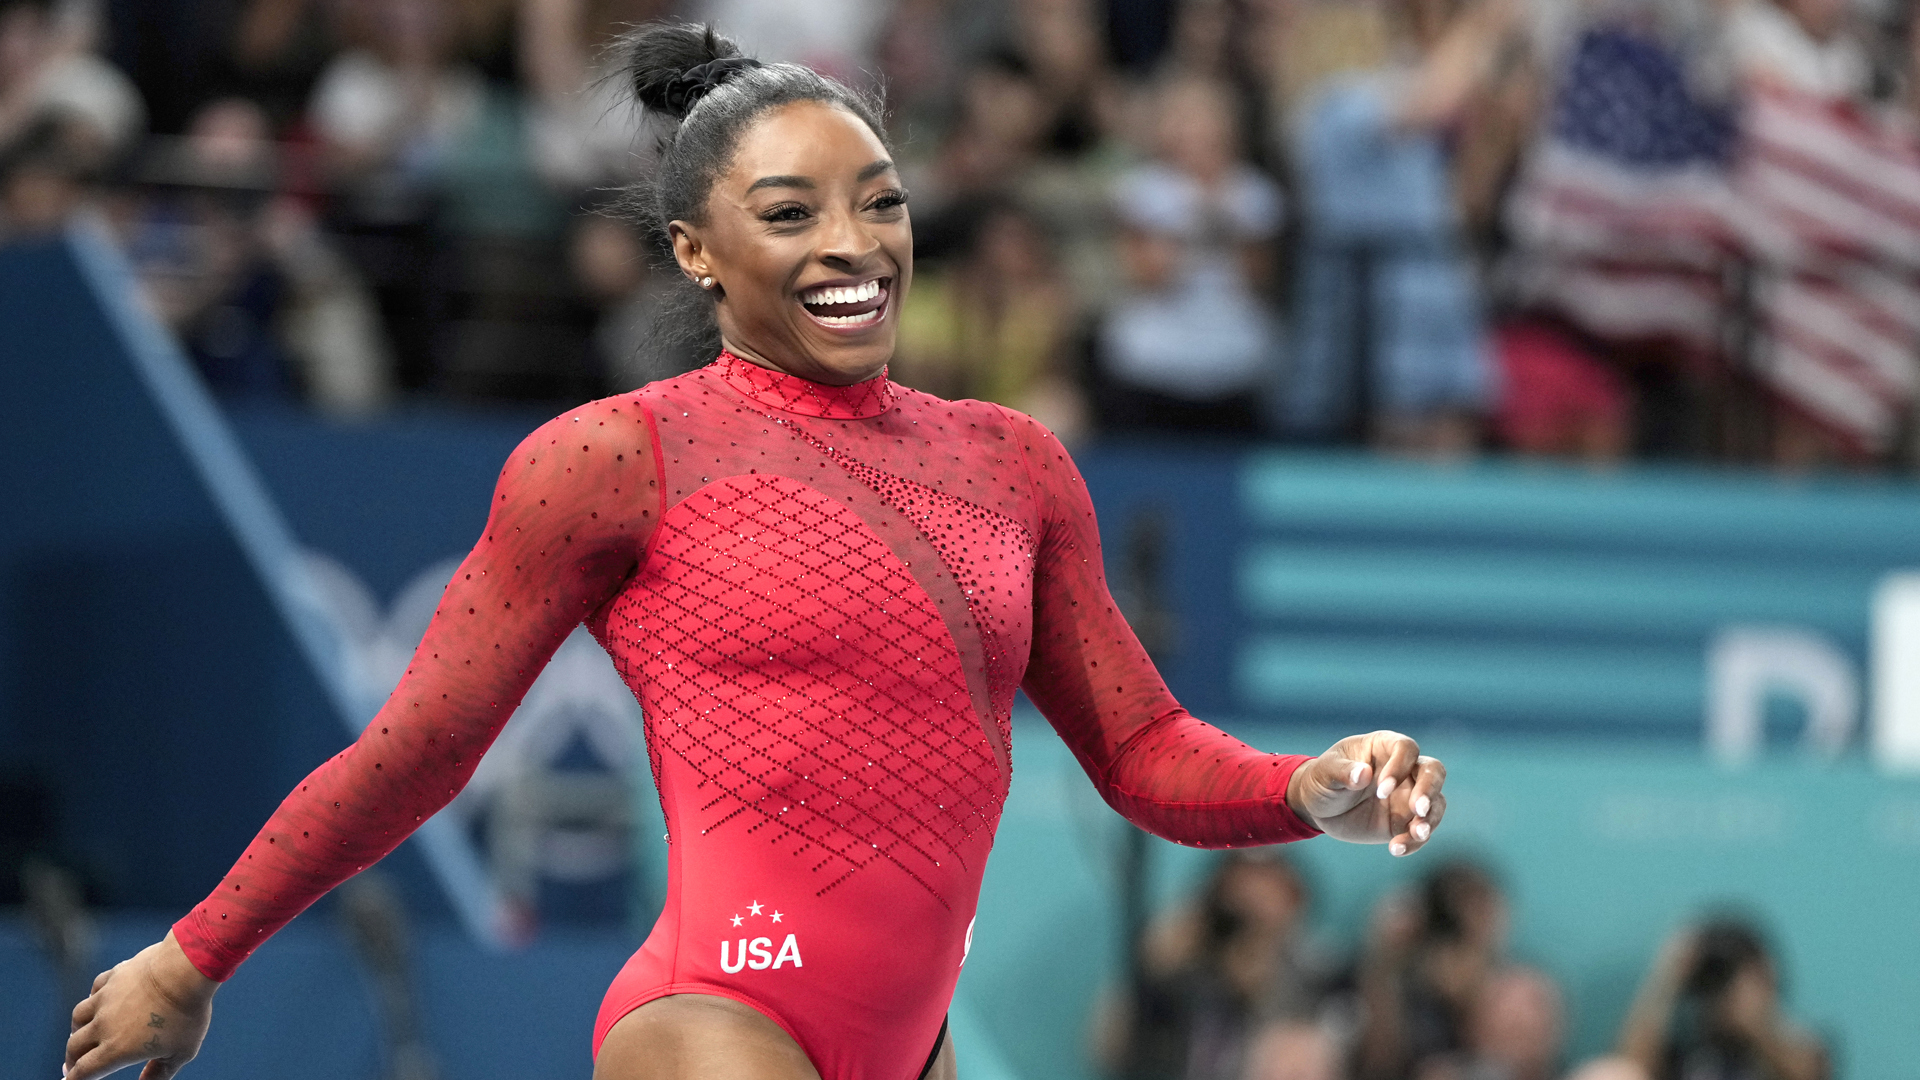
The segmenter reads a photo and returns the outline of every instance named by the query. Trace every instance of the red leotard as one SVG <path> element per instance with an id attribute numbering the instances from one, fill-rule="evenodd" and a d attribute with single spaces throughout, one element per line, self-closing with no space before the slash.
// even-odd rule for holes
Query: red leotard
<path id="1" fill-rule="evenodd" d="M 1287 780 L 1304 757 L 1261 754 L 1180 710 L 1114 606 L 1106 588 L 1092 505 L 1068 454 L 1037 422 L 994 404 L 936 399 L 877 378 L 847 388 L 818 385 L 725 355 L 708 368 L 572 411 L 536 430 L 504 466 L 486 532 L 456 574 L 406 675 L 358 742 L 317 769 L 282 805 L 214 893 L 174 927 L 196 967 L 222 980 L 266 937 L 330 888 L 382 856 L 458 791 L 544 663 L 572 627 L 586 620 L 644 707 L 650 756 L 670 836 L 669 890 L 661 919 L 607 992 L 593 1046 L 630 1010 L 663 995 L 692 991 L 743 1000 L 776 1021 L 801 1045 L 825 1080 L 913 1080 L 935 1042 L 968 946 L 980 881 L 1010 777 L 1008 718 L 1016 686 L 1024 686 L 1110 804 L 1137 825 L 1182 844 L 1223 847 L 1291 841 L 1315 834 L 1285 806 Z"/>

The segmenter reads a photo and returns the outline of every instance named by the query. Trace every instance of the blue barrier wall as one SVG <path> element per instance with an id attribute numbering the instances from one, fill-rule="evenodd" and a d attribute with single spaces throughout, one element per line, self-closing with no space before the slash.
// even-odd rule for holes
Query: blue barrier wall
<path id="1" fill-rule="evenodd" d="M 0 357 L 8 388 L 0 396 L 0 426 L 7 449 L 0 517 L 0 779 L 48 802 L 60 855 L 81 867 L 104 902 L 180 906 L 203 894 L 292 782 L 341 742 L 317 685 L 297 654 L 242 551 L 140 379 L 66 244 L 9 250 L 0 260 Z"/>
<path id="2" fill-rule="evenodd" d="M 1908 481 L 1818 479 L 1798 481 L 1670 468 L 1596 474 L 1548 466 L 1489 463 L 1451 469 L 1348 459 L 1255 453 L 1240 463 L 1234 503 L 1246 531 L 1235 554 L 1232 591 L 1240 618 L 1231 677 L 1238 713 L 1273 720 L 1387 721 L 1416 726 L 1442 721 L 1476 730 L 1690 741 L 1699 738 L 1708 643 L 1717 631 L 1732 625 L 1790 626 L 1819 635 L 1864 666 L 1873 587 L 1889 571 L 1920 566 L 1920 492 Z"/>

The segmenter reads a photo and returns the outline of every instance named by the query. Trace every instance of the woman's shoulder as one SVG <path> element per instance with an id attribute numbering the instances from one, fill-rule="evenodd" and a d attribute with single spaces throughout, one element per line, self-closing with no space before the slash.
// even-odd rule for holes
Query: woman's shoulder
<path id="1" fill-rule="evenodd" d="M 999 444 L 1008 451 L 1008 465 L 1014 465 L 1014 455 L 1036 488 L 1050 488 L 1054 483 L 1071 481 L 1079 475 L 1065 446 L 1045 424 L 1024 412 L 998 403 L 971 399 L 944 399 L 920 391 L 903 388 L 898 404 L 910 408 L 924 409 L 938 416 L 957 436 L 988 444 Z"/>
<path id="2" fill-rule="evenodd" d="M 550 460 L 563 455 L 568 463 L 564 473 L 549 478 L 550 482 L 562 482 L 569 477 L 583 481 L 602 466 L 653 460 L 655 440 L 644 389 L 590 401 L 561 413 L 532 430 L 520 443 L 505 467 L 537 465 L 543 456 Z"/>
<path id="3" fill-rule="evenodd" d="M 917 420 L 923 415 L 972 426 L 979 429 L 1005 435 L 1026 434 L 1034 429 L 1044 432 L 1045 428 L 1030 416 L 1013 408 L 989 401 L 967 398 L 946 398 L 894 382 L 895 408 Z"/>

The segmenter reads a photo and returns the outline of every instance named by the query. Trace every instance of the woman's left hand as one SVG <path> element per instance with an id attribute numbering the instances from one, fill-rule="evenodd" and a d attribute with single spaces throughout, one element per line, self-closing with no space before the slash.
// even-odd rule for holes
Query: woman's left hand
<path id="1" fill-rule="evenodd" d="M 1305 763 L 1295 771 L 1288 786 L 1287 799 L 1293 811 L 1334 838 L 1353 843 L 1386 843 L 1394 856 L 1409 855 L 1427 843 L 1444 815 L 1446 803 L 1442 790 L 1447 770 L 1437 759 L 1421 756 L 1416 741 L 1395 731 L 1378 731 L 1343 739 L 1318 758 Z"/>

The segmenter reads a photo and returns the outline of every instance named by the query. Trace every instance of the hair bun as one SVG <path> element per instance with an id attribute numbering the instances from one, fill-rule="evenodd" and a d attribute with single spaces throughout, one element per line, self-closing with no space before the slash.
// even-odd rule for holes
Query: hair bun
<path id="1" fill-rule="evenodd" d="M 659 23 L 640 28 L 627 39 L 628 67 L 636 97 L 645 108 L 677 120 L 684 119 L 701 98 L 742 71 L 763 66 L 760 61 L 744 56 L 736 43 L 716 33 L 712 27 L 689 23 Z"/>
<path id="2" fill-rule="evenodd" d="M 667 83 L 662 91 L 663 111 L 682 119 L 700 99 L 740 71 L 761 67 L 761 62 L 752 58 L 739 56 L 717 58 L 689 69 Z"/>

